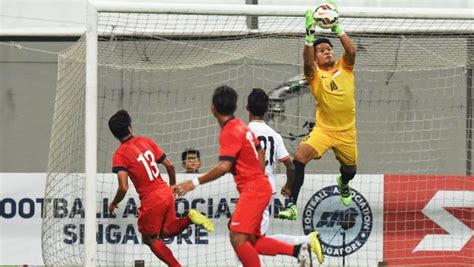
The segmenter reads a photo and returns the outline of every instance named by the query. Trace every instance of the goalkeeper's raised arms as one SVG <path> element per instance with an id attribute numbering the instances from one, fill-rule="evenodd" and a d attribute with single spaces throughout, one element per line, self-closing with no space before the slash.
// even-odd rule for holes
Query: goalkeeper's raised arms
<path id="1" fill-rule="evenodd" d="M 310 46 L 312 47 L 315 40 L 315 30 L 314 11 L 308 9 L 305 14 L 305 26 L 306 32 L 305 41 L 305 45 Z"/>
<path id="2" fill-rule="evenodd" d="M 345 34 L 345 30 L 344 32 L 342 25 L 339 23 L 337 24 L 331 28 L 332 32 L 336 33 L 339 37 L 340 37 Z"/>
<path id="3" fill-rule="evenodd" d="M 333 0 L 326 0 L 325 3 L 333 6 L 337 12 L 337 6 L 335 1 Z"/>
<path id="4" fill-rule="evenodd" d="M 332 32 L 336 33 L 339 37 L 345 34 L 345 33 L 341 24 L 339 23 L 337 24 L 331 28 Z M 334 0 L 326 0 L 325 3 L 332 5 L 336 10 L 337 12 L 337 6 Z"/>

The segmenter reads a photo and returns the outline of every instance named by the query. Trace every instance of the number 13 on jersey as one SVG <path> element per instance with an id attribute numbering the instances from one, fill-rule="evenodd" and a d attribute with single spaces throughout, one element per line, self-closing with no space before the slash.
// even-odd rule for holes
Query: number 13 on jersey
<path id="1" fill-rule="evenodd" d="M 143 164 L 147 172 L 148 176 L 150 180 L 151 181 L 155 179 L 159 176 L 160 171 L 159 173 L 158 165 L 154 157 L 153 153 L 149 150 L 148 150 L 144 153 L 139 155 L 137 159 L 137 160 Z"/>

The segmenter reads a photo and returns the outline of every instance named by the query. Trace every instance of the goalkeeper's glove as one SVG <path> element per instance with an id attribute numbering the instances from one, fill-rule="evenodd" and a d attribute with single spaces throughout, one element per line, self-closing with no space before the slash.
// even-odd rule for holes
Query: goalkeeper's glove
<path id="1" fill-rule="evenodd" d="M 306 32 L 305 41 L 305 45 L 309 46 L 313 46 L 313 44 L 315 40 L 315 26 L 314 13 L 312 10 L 308 9 L 305 14 L 305 26 Z"/>
<path id="2" fill-rule="evenodd" d="M 337 24 L 331 28 L 332 32 L 336 33 L 339 37 L 340 37 L 345 34 L 345 33 L 341 24 L 339 23 Z"/>
<path id="3" fill-rule="evenodd" d="M 333 6 L 337 12 L 337 6 L 335 2 L 335 0 L 326 0 L 325 3 Z"/>
<path id="4" fill-rule="evenodd" d="M 341 24 L 339 23 L 332 27 L 332 32 L 336 33 L 339 37 L 345 34 L 345 33 Z M 325 3 L 328 4 L 332 5 L 336 10 L 337 12 L 337 6 L 335 2 L 335 0 L 325 0 Z"/>

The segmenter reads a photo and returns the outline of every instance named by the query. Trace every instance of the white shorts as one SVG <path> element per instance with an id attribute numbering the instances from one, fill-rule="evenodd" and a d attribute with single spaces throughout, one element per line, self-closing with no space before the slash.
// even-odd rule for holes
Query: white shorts
<path id="1" fill-rule="evenodd" d="M 272 196 L 268 204 L 263 213 L 260 230 L 262 236 L 266 234 L 268 230 L 270 221 L 270 213 L 269 208 L 273 201 L 276 194 L 276 192 L 273 192 Z"/>

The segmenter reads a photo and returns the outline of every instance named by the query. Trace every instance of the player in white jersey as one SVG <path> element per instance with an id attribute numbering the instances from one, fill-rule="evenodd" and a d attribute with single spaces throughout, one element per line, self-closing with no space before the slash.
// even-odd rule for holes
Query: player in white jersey
<path id="1" fill-rule="evenodd" d="M 276 194 L 276 187 L 275 178 L 273 172 L 277 160 L 283 163 L 286 167 L 287 181 L 281 190 L 282 195 L 289 197 L 291 194 L 292 179 L 294 175 L 294 169 L 290 154 L 286 149 L 281 136 L 262 120 L 256 119 L 251 119 L 248 125 L 251 131 L 256 135 L 260 142 L 260 146 L 265 150 L 265 172 L 269 179 L 272 189 L 272 200 Z M 269 209 L 265 209 L 262 221 L 261 230 L 263 234 L 267 231 L 269 224 Z M 249 115 L 253 117 L 252 113 Z M 271 204 L 274 201 L 270 201 Z"/>
<path id="2" fill-rule="evenodd" d="M 254 88 L 248 97 L 247 106 L 249 113 L 249 128 L 259 139 L 261 148 L 265 150 L 265 172 L 269 179 L 273 192 L 272 200 L 276 193 L 275 178 L 273 172 L 277 160 L 283 163 L 286 168 L 287 179 L 286 184 L 281 187 L 281 194 L 287 197 L 291 197 L 291 187 L 293 182 L 294 172 L 294 168 L 291 157 L 284 144 L 283 139 L 276 131 L 266 124 L 263 118 L 268 109 L 269 101 L 269 97 L 262 89 Z M 309 244 L 312 250 L 316 255 L 321 264 L 325 258 L 319 241 L 319 234 L 315 231 L 308 235 L 294 236 L 281 234 L 269 236 L 272 238 L 291 244 Z M 268 207 L 264 212 L 260 231 L 264 236 L 269 228 L 270 215 Z"/>
<path id="3" fill-rule="evenodd" d="M 275 178 L 273 172 L 277 160 L 281 162 L 285 165 L 287 172 L 287 182 L 281 189 L 281 193 L 287 197 L 290 193 L 292 181 L 294 174 L 294 168 L 291 159 L 291 157 L 284 144 L 283 139 L 280 134 L 279 134 L 268 125 L 261 118 L 250 113 L 251 118 L 248 126 L 257 137 L 259 139 L 261 147 L 265 150 L 265 172 L 268 176 L 272 187 L 273 193 L 276 194 L 275 183 Z M 257 92 L 256 88 L 252 93 Z"/>

